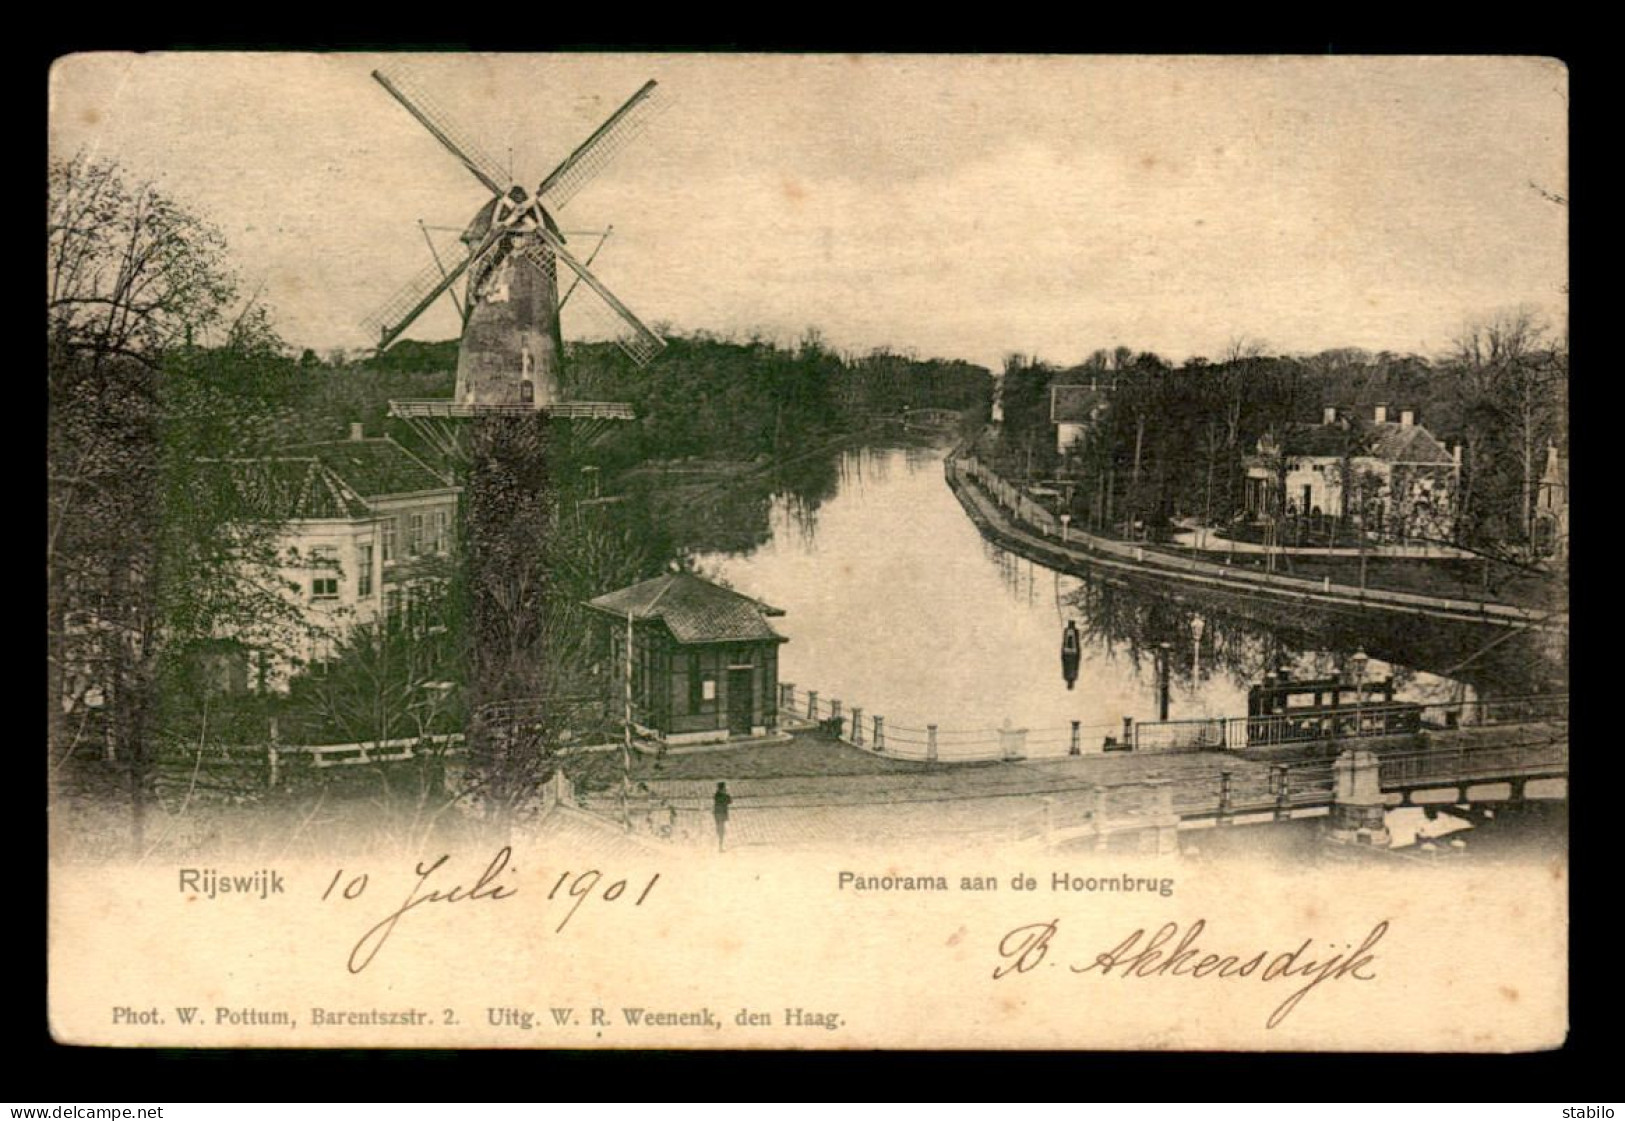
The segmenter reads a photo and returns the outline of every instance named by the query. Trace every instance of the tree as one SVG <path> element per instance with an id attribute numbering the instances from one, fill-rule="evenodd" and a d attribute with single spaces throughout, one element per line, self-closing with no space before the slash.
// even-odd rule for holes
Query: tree
<path id="1" fill-rule="evenodd" d="M 1225 485 L 1225 507 L 1226 520 L 1234 516 L 1240 504 L 1237 497 L 1243 470 L 1241 440 L 1241 428 L 1247 396 L 1247 384 L 1259 359 L 1263 356 L 1267 345 L 1261 340 L 1236 335 L 1229 342 L 1224 353 L 1218 377 L 1223 404 L 1222 413 L 1224 420 L 1224 448 L 1227 467 Z"/>
<path id="2" fill-rule="evenodd" d="M 1567 342 L 1547 338 L 1548 329 L 1529 308 L 1515 308 L 1467 324 L 1456 341 L 1454 357 L 1466 404 L 1466 435 L 1470 461 L 1466 516 L 1480 542 L 1507 536 L 1526 546 L 1532 540 L 1537 476 L 1543 445 L 1559 431 L 1567 379 Z"/>
<path id="3" fill-rule="evenodd" d="M 49 168 L 48 251 L 48 319 L 51 344 L 87 356 L 97 366 L 115 357 L 129 357 L 149 366 L 171 345 L 192 340 L 220 320 L 236 295 L 235 282 L 225 264 L 225 241 L 218 230 L 148 184 L 128 188 L 116 164 L 97 162 L 81 153 L 66 161 L 52 161 Z"/>
<path id="4" fill-rule="evenodd" d="M 95 737 L 131 800 L 134 844 L 140 850 L 167 684 L 186 683 L 183 661 L 197 638 L 213 635 L 232 612 L 244 624 L 269 626 L 275 589 L 260 588 L 243 598 L 240 563 L 257 555 L 264 534 L 231 517 L 231 504 L 202 459 L 231 454 L 231 447 L 197 439 L 205 433 L 243 429 L 246 409 L 201 402 L 184 359 L 195 358 L 216 328 L 224 327 L 225 353 L 276 347 L 264 310 L 252 302 L 231 318 L 237 290 L 219 231 L 148 184 L 130 189 L 116 166 L 80 156 L 50 163 L 48 219 L 48 521 L 47 530 L 48 748 L 58 765 Z"/>

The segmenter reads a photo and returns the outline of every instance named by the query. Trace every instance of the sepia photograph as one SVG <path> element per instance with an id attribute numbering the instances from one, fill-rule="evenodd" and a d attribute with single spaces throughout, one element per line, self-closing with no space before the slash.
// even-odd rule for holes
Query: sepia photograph
<path id="1" fill-rule="evenodd" d="M 109 1046 L 1526 1051 L 1561 1046 L 1568 1029 L 1568 70 L 1547 58 L 158 52 L 66 55 L 50 71 L 48 169 L 48 789 L 50 1022 L 59 1042 Z"/>

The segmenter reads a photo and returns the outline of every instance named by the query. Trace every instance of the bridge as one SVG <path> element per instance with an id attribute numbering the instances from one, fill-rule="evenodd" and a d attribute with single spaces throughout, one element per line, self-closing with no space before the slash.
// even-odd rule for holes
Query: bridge
<path id="1" fill-rule="evenodd" d="M 1172 852 L 1178 830 L 1202 827 L 1259 824 L 1333 815 L 1350 806 L 1368 815 L 1368 827 L 1381 832 L 1382 810 L 1405 806 L 1507 804 L 1566 798 L 1569 761 L 1567 729 L 1532 729 L 1512 742 L 1412 747 L 1402 743 L 1368 750 L 1347 750 L 1336 756 L 1271 763 L 1238 757 L 1204 772 L 1095 785 L 1075 793 L 1048 796 L 1019 832 L 1025 838 L 1043 837 L 1050 846 L 1088 838 L 1103 849 L 1126 834 L 1139 834 L 1146 850 Z M 1546 784 L 1544 792 L 1530 790 L 1535 783 Z"/>
<path id="2" fill-rule="evenodd" d="M 958 431 L 964 414 L 959 411 L 939 408 L 905 408 L 899 413 L 871 413 L 868 418 L 872 423 L 901 426 L 905 431 L 913 431 L 952 434 Z"/>

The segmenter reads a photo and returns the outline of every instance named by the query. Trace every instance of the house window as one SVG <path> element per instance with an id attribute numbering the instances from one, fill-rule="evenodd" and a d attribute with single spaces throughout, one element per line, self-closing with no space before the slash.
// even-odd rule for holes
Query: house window
<path id="1" fill-rule="evenodd" d="M 395 518 L 388 518 L 381 525 L 381 538 L 382 560 L 386 565 L 395 561 L 396 547 L 397 527 Z"/>
<path id="2" fill-rule="evenodd" d="M 311 581 L 311 598 L 314 601 L 339 599 L 339 565 L 337 548 L 332 546 L 316 546 L 311 551 L 311 567 L 313 571 Z"/>
<path id="3" fill-rule="evenodd" d="M 717 682 L 714 673 L 702 672 L 700 656 L 696 654 L 689 654 L 689 713 L 693 715 L 714 712 L 717 693 Z"/>
<path id="4" fill-rule="evenodd" d="M 424 515 L 420 513 L 411 513 L 408 520 L 407 555 L 414 558 L 424 552 Z"/>
<path id="5" fill-rule="evenodd" d="M 325 676 L 334 660 L 335 652 L 331 638 L 313 632 L 310 637 L 307 664 L 308 671 L 318 676 Z"/>
<path id="6" fill-rule="evenodd" d="M 429 551 L 437 555 L 447 553 L 449 540 L 449 512 L 443 509 L 436 509 L 430 515 L 430 528 Z"/>
<path id="7" fill-rule="evenodd" d="M 373 575 L 374 548 L 371 543 L 359 545 L 358 580 L 358 596 L 362 599 L 371 599 L 374 590 Z"/>

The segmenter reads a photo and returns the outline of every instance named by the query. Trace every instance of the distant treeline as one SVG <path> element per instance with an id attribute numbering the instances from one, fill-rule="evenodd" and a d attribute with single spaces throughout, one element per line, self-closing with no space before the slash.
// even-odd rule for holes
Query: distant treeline
<path id="1" fill-rule="evenodd" d="M 1222 523 L 1243 513 L 1245 460 L 1256 451 L 1259 437 L 1295 423 L 1318 423 L 1329 406 L 1350 419 L 1352 451 L 1382 404 L 1393 422 L 1407 409 L 1448 448 L 1462 447 L 1463 473 L 1458 539 L 1488 545 L 1527 541 L 1549 443 L 1567 451 L 1567 347 L 1523 312 L 1502 315 L 1465 331 L 1453 354 L 1435 361 L 1416 355 L 1336 349 L 1309 356 L 1271 356 L 1259 346 L 1238 345 L 1222 360 L 1193 359 L 1177 367 L 1150 352 L 1098 350 L 1083 363 L 1063 369 L 1015 353 L 1006 359 L 1002 385 L 1003 430 L 982 449 L 1017 477 L 1075 479 L 1074 516 L 1121 524 L 1133 518 L 1156 528 L 1178 513 Z M 1052 386 L 1094 384 L 1110 402 L 1083 442 L 1067 456 L 1060 453 L 1050 411 Z"/>
<path id="2" fill-rule="evenodd" d="M 987 409 L 993 380 L 989 370 L 963 361 L 918 358 L 878 350 L 863 356 L 842 355 L 824 345 L 817 332 L 809 332 L 796 347 L 785 347 L 757 339 L 739 343 L 706 335 L 668 336 L 668 347 L 647 367 L 639 368 L 609 343 L 569 343 L 563 389 L 571 399 L 630 402 L 639 420 L 606 444 L 606 454 L 629 465 L 650 460 L 692 457 L 749 459 L 776 454 L 855 429 L 875 414 L 897 414 L 907 408 Z M 390 396 L 451 396 L 457 341 L 424 343 L 408 340 L 365 362 L 334 365 L 307 351 L 299 366 L 326 375 L 312 402 L 338 433 L 343 417 L 381 425 Z"/>

